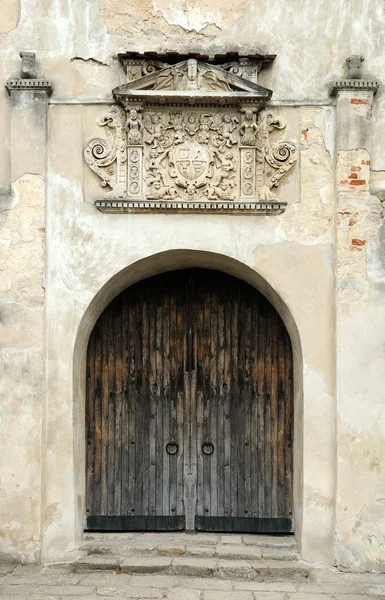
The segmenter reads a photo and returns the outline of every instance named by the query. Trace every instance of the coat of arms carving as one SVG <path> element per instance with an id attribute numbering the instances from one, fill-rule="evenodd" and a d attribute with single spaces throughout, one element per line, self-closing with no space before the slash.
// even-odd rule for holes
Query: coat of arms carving
<path id="1" fill-rule="evenodd" d="M 244 71 L 237 67 L 236 61 L 222 62 L 221 66 L 190 58 L 171 64 L 156 60 L 124 56 L 123 61 L 126 67 L 128 82 L 112 91 L 116 102 L 98 122 L 106 133 L 105 137 L 93 139 L 85 149 L 86 162 L 109 190 L 104 197 L 96 202 L 99 209 L 111 212 L 128 212 L 153 210 L 170 211 L 264 212 L 283 210 L 286 204 L 278 199 L 275 192 L 282 178 L 293 166 L 297 159 L 296 147 L 292 141 L 271 141 L 270 134 L 275 129 L 284 129 L 286 125 L 265 106 L 273 92 L 256 84 L 256 77 L 259 65 L 257 59 L 242 62 Z M 240 77 L 239 72 L 246 73 L 247 77 Z"/>

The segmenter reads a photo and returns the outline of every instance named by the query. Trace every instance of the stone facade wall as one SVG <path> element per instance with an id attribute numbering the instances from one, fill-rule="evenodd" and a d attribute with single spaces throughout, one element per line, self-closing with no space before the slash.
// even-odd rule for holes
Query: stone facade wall
<path id="1" fill-rule="evenodd" d="M 48 102 L 29 92 L 0 92 L 0 138 L 5 140 L 0 149 L 0 266 L 0 368 L 0 472 L 1 558 L 34 561 L 42 553 L 45 561 L 74 556 L 81 533 L 84 504 L 84 465 L 83 428 L 84 362 L 87 337 L 98 314 L 118 290 L 149 274 L 177 266 L 200 265 L 221 268 L 250 281 L 265 292 L 284 317 L 292 337 L 296 359 L 296 523 L 303 558 L 360 570 L 385 570 L 385 270 L 383 200 L 385 192 L 385 60 L 384 56 L 385 6 L 381 0 L 368 3 L 328 0 L 319 4 L 308 0 L 237 0 L 230 5 L 213 0 L 182 1 L 62 0 L 5 0 L 0 5 L 1 82 L 20 75 L 19 51 L 35 51 L 40 74 L 51 81 L 54 91 Z M 279 197 L 290 205 L 281 216 L 154 215 L 104 215 L 92 203 L 103 191 L 83 160 L 83 148 L 97 133 L 96 120 L 112 100 L 110 90 L 126 80 L 116 54 L 129 51 L 193 51 L 217 53 L 233 50 L 278 54 L 275 62 L 261 72 L 258 83 L 275 91 L 271 108 L 288 122 L 285 137 L 295 141 L 300 151 L 299 161 L 280 186 Z M 380 81 L 378 94 L 340 92 L 337 99 L 329 97 L 332 82 L 346 76 L 345 58 L 355 53 L 364 55 L 363 78 Z"/>

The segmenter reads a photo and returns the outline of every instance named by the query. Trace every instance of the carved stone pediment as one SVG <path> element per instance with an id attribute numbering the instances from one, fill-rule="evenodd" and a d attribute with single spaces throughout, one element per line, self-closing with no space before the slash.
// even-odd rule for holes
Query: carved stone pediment
<path id="1" fill-rule="evenodd" d="M 113 90 L 114 98 L 123 105 L 134 100 L 149 101 L 163 104 L 168 101 L 180 102 L 184 101 L 190 105 L 209 102 L 222 105 L 242 100 L 252 100 L 258 104 L 263 104 L 272 97 L 272 91 L 216 65 L 207 63 L 191 58 L 172 65 L 162 66 L 159 70 L 154 68 L 154 72 L 135 79 Z"/>
<path id="2" fill-rule="evenodd" d="M 112 91 L 117 102 L 97 121 L 105 135 L 90 141 L 85 150 L 85 159 L 92 170 L 101 178 L 103 186 L 110 189 L 96 204 L 98 208 L 106 212 L 205 212 L 260 213 L 282 211 L 287 204 L 278 199 L 274 192 L 283 176 L 292 168 L 297 159 L 296 145 L 289 141 L 272 141 L 270 135 L 275 129 L 285 129 L 285 123 L 264 106 L 273 92 L 256 84 L 257 65 L 251 63 L 243 64 L 242 69 L 248 68 L 248 79 L 238 75 L 233 61 L 220 66 L 192 58 L 171 64 L 155 61 L 146 66 L 143 61 L 129 61 L 127 68 L 131 69 L 128 82 Z"/>

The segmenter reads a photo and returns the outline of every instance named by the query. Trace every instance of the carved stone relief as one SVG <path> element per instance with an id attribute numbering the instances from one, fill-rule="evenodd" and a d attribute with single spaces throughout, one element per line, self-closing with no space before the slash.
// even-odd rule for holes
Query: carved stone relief
<path id="1" fill-rule="evenodd" d="M 121 201 L 118 206 L 123 209 L 124 203 L 137 202 L 136 208 L 188 209 L 202 207 L 206 209 L 262 209 L 257 204 L 268 202 L 271 210 L 284 207 L 274 192 L 283 176 L 292 168 L 297 158 L 295 144 L 287 141 L 272 143 L 269 135 L 276 129 L 284 129 L 285 124 L 268 110 L 261 108 L 261 95 L 267 91 L 252 83 L 237 82 L 241 78 L 215 66 L 203 64 L 192 58 L 181 63 L 154 70 L 150 75 L 141 75 L 136 83 L 140 101 L 132 91 L 131 82 L 114 91 L 124 108 L 115 104 L 98 121 L 106 136 L 94 139 L 85 148 L 85 161 L 101 180 L 102 186 L 110 188 L 104 198 L 97 203 L 98 208 L 111 206 L 107 200 Z M 162 91 L 185 93 L 188 100 L 198 95 L 199 105 L 189 102 L 162 101 Z M 223 93 L 229 94 L 238 93 L 237 101 L 218 105 L 217 100 Z M 144 91 L 159 102 L 145 101 L 142 95 Z"/>

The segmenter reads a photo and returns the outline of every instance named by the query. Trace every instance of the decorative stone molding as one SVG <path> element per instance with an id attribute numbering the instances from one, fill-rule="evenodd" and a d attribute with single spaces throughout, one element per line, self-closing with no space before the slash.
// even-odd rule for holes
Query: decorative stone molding
<path id="1" fill-rule="evenodd" d="M 290 141 L 271 141 L 271 131 L 285 129 L 285 123 L 263 107 L 273 92 L 233 73 L 236 65 L 227 63 L 221 67 L 192 58 L 166 65 L 159 60 L 148 61 L 130 58 L 125 61 L 130 79 L 135 73 L 140 76 L 112 91 L 117 102 L 97 123 L 106 131 L 106 139 L 98 138 L 91 140 L 85 149 L 85 161 L 102 181 L 102 186 L 111 188 L 104 198 L 96 202 L 97 208 L 106 212 L 218 212 L 259 214 L 284 210 L 286 203 L 280 202 L 274 192 L 283 176 L 292 168 L 297 159 L 296 146 Z M 250 68 L 250 77 L 255 77 L 249 63 L 240 63 L 240 70 Z"/>
<path id="2" fill-rule="evenodd" d="M 379 87 L 379 82 L 371 80 L 364 80 L 354 79 L 348 80 L 341 80 L 335 82 L 331 90 L 331 95 L 336 96 L 338 92 L 346 90 L 351 91 L 366 91 L 373 92 L 375 95 Z"/>
<path id="3" fill-rule="evenodd" d="M 336 81 L 331 90 L 331 95 L 336 96 L 338 92 L 346 90 L 351 91 L 368 91 L 376 94 L 379 87 L 378 81 L 361 79 L 362 75 L 361 69 L 364 58 L 359 55 L 352 55 L 346 59 L 348 67 L 348 78 L 346 79 Z"/>
<path id="4" fill-rule="evenodd" d="M 14 78 L 7 81 L 5 86 L 8 91 L 17 90 L 46 91 L 49 96 L 52 92 L 52 86 L 49 80 L 37 77 L 36 60 L 35 53 L 29 52 L 20 52 L 20 57 L 22 58 L 21 73 L 21 78 Z"/>
<path id="5" fill-rule="evenodd" d="M 283 212 L 287 206 L 287 202 L 269 202 L 265 203 L 257 202 L 229 202 L 225 203 L 201 202 L 176 202 L 154 201 L 125 201 L 109 199 L 110 200 L 98 200 L 95 204 L 100 211 L 106 213 L 146 213 L 150 212 L 165 213 L 200 213 L 205 212 L 210 213 L 214 212 L 218 214 L 268 214 L 273 212 L 278 215 Z"/>

